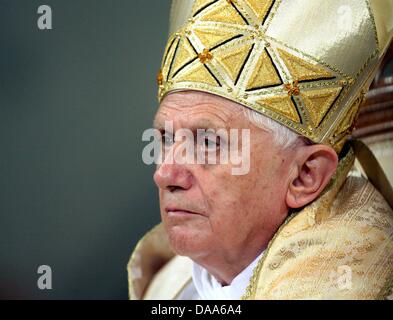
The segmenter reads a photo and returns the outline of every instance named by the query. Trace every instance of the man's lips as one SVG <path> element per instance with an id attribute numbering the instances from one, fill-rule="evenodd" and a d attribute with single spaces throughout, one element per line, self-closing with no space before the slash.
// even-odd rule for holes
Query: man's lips
<path id="1" fill-rule="evenodd" d="M 165 211 L 167 214 L 171 214 L 182 215 L 180 214 L 187 215 L 204 215 L 201 213 L 197 212 L 181 208 L 169 206 L 167 207 L 165 207 Z"/>

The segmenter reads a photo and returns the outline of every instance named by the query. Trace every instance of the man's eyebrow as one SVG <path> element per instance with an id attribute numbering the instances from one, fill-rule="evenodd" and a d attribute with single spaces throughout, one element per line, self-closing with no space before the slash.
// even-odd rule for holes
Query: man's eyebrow
<path id="1" fill-rule="evenodd" d="M 195 122 L 191 122 L 191 124 L 189 128 L 193 130 L 200 129 L 219 129 L 224 128 L 222 129 L 227 129 L 227 124 L 221 120 L 217 122 L 215 122 L 208 118 L 203 118 L 195 120 Z"/>
<path id="2" fill-rule="evenodd" d="M 219 123 L 215 123 L 215 122 L 208 118 L 201 118 L 190 122 L 190 124 L 183 128 L 185 129 L 186 128 L 191 130 L 204 129 L 228 129 L 228 127 L 226 123 L 222 121 L 219 121 Z M 165 129 L 165 125 L 163 120 L 159 118 L 155 118 L 153 122 L 153 124 L 154 128 L 159 129 Z M 168 121 L 170 120 L 165 120 Z"/>

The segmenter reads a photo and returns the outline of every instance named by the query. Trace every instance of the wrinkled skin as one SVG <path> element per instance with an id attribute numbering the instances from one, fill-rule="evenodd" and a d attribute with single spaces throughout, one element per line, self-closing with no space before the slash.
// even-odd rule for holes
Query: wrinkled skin
<path id="1" fill-rule="evenodd" d="M 228 284 L 264 250 L 276 231 L 286 218 L 291 204 L 289 191 L 292 183 L 294 190 L 301 187 L 304 180 L 295 178 L 301 175 L 302 162 L 306 161 L 307 157 L 302 157 L 299 150 L 304 147 L 284 149 L 274 142 L 270 131 L 253 125 L 244 115 L 242 107 L 236 103 L 217 96 L 200 92 L 189 91 L 168 94 L 162 102 L 155 118 L 155 126 L 162 131 L 165 121 L 173 121 L 175 132 L 182 128 L 194 129 L 199 128 L 214 129 L 227 128 L 250 129 L 250 169 L 247 175 L 232 175 L 233 164 L 172 164 L 165 161 L 156 168 L 154 180 L 159 188 L 160 210 L 162 220 L 169 238 L 172 249 L 178 254 L 187 256 L 203 266 L 223 284 Z M 297 201 L 301 194 L 293 194 L 293 201 Z M 167 148 L 175 148 L 179 142 L 175 142 Z M 326 183 L 331 178 L 328 172 Z M 313 178 L 306 175 L 305 180 Z M 320 185 L 321 192 L 325 185 Z"/>

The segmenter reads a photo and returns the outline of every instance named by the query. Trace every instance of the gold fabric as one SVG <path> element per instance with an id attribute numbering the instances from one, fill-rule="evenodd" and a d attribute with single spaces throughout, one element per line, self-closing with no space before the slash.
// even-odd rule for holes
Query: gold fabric
<path id="1" fill-rule="evenodd" d="M 303 210 L 289 218 L 281 227 L 269 245 L 264 258 L 259 261 L 244 298 L 249 299 L 377 299 L 386 297 L 393 277 L 393 212 L 380 194 L 366 179 L 350 175 L 342 187 L 342 180 L 353 165 L 353 156 L 351 152 L 340 164 L 336 176 L 321 197 Z M 341 268 L 350 269 L 349 287 L 341 287 L 338 277 Z"/>
<path id="2" fill-rule="evenodd" d="M 393 211 L 373 185 L 355 171 L 350 171 L 354 162 L 354 153 L 350 149 L 346 156 L 341 160 L 335 176 L 319 198 L 301 210 L 290 215 L 269 243 L 268 248 L 255 269 L 243 299 L 383 299 L 392 294 L 393 276 Z M 171 252 L 164 228 L 160 224 L 139 243 L 132 256 L 128 266 L 130 299 L 175 299 L 191 278 L 191 265 L 184 259 L 180 259 Z M 349 286 L 340 286 L 340 271 L 350 270 Z"/>
<path id="3" fill-rule="evenodd" d="M 169 246 L 167 237 L 161 224 L 151 230 L 139 241 L 132 254 L 127 267 L 128 272 L 129 294 L 130 299 L 136 299 L 141 297 L 144 293 L 152 278 L 174 255 Z"/>
<path id="4" fill-rule="evenodd" d="M 393 34 L 392 0 L 230 0 L 175 0 L 172 5 L 170 35 L 159 75 L 159 99 L 175 90 L 198 90 L 220 95 L 259 112 L 273 119 L 315 142 L 332 145 L 338 153 L 352 130 L 359 106 Z"/>

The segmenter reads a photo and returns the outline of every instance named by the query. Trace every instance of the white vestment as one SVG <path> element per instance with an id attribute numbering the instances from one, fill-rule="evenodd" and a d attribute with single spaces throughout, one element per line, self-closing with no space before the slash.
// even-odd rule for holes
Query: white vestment
<path id="1" fill-rule="evenodd" d="M 263 251 L 256 259 L 234 278 L 230 285 L 223 286 L 204 268 L 194 262 L 192 270 L 192 281 L 183 290 L 178 297 L 178 300 L 239 300 L 243 295 L 248 285 L 254 269 L 262 255 Z"/>

